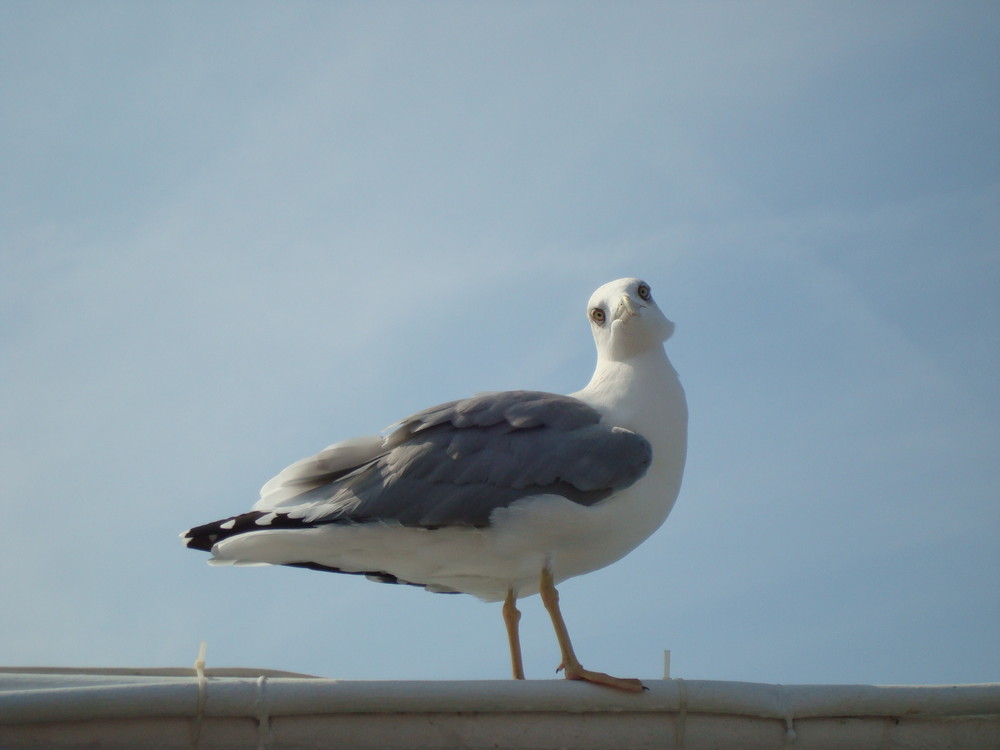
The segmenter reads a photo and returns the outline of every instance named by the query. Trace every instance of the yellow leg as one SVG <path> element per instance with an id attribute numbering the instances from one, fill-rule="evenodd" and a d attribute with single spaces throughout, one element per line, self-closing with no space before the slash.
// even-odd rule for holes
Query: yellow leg
<path id="1" fill-rule="evenodd" d="M 503 618 L 506 626 L 510 650 L 513 678 L 519 680 L 525 680 L 519 637 L 519 624 L 521 613 L 516 607 L 516 595 L 511 587 L 508 592 L 502 608 Z"/>
<path id="2" fill-rule="evenodd" d="M 540 593 L 543 603 L 551 618 L 562 656 L 562 663 L 560 668 L 564 670 L 565 678 L 572 680 L 581 680 L 634 692 L 642 692 L 645 688 L 639 680 L 618 678 L 599 672 L 590 671 L 583 668 L 574 653 L 567 629 L 558 604 L 559 596 L 554 584 L 551 572 L 547 567 L 542 570 L 540 582 Z"/>

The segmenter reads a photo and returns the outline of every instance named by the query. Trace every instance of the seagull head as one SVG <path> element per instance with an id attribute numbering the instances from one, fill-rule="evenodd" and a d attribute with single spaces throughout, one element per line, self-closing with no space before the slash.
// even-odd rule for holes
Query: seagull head
<path id="1" fill-rule="evenodd" d="M 624 278 L 604 284 L 594 292 L 588 303 L 588 315 L 600 359 L 623 361 L 663 344 L 673 334 L 674 324 L 663 315 L 653 298 L 650 286 L 644 281 L 634 278 Z"/>

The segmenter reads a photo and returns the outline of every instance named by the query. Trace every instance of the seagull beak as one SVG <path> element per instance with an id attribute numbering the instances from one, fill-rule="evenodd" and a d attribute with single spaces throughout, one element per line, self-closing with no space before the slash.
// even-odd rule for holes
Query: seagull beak
<path id="1" fill-rule="evenodd" d="M 613 316 L 613 321 L 619 321 L 624 324 L 632 317 L 638 317 L 640 313 L 638 308 L 643 306 L 637 306 L 628 294 L 622 296 L 614 311 Z"/>

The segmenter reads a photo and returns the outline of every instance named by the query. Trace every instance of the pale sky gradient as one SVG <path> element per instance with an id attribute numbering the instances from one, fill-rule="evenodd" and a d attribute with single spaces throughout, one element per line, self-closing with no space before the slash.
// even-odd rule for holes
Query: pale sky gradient
<path id="1" fill-rule="evenodd" d="M 371 433 L 423 407 L 486 390 L 526 387 L 568 393 L 587 383 L 595 360 L 584 305 L 594 287 L 620 276 L 643 276 L 678 330 L 667 349 L 687 389 L 691 416 L 689 463 L 680 499 L 664 528 L 622 562 L 561 586 L 565 615 L 584 665 L 625 676 L 659 677 L 663 649 L 672 649 L 675 677 L 791 683 L 943 683 L 1000 681 L 1000 5 L 994 2 L 335 3 L 315 2 L 16 2 L 0 1 L 0 489 L 6 539 L 0 550 L 0 665 L 188 666 L 206 639 L 209 665 L 269 667 L 349 679 L 503 679 L 510 673 L 499 605 L 290 568 L 211 569 L 176 537 L 185 528 L 249 509 L 261 484 L 285 465 L 342 438 Z M 553 677 L 559 653 L 538 597 L 522 603 L 528 677 Z"/>

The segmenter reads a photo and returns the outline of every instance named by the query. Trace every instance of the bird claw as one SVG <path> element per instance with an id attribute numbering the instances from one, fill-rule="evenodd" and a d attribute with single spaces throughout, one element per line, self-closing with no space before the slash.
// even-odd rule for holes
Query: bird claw
<path id="1" fill-rule="evenodd" d="M 588 670 L 578 665 L 565 670 L 565 678 L 571 680 L 581 680 L 596 684 L 632 692 L 640 692 L 649 690 L 640 680 L 632 678 L 617 678 L 605 673 Z"/>

